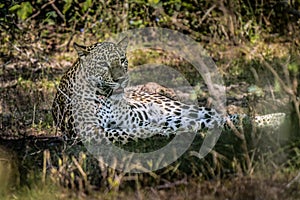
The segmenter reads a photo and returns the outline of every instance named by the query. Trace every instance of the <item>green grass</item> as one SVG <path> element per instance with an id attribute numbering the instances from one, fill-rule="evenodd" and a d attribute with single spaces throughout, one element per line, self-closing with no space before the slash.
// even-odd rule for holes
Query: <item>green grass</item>
<path id="1" fill-rule="evenodd" d="M 70 199 L 66 194 L 66 190 L 50 182 L 51 183 L 44 183 L 37 181 L 36 183 L 32 184 L 28 187 L 24 186 L 6 193 L 2 197 L 0 194 L 0 198 L 4 200 L 17 200 L 21 199 L 28 200 L 35 200 L 42 199 L 46 200 L 55 199 Z M 70 194 L 72 193 L 68 192 L 70 196 Z"/>

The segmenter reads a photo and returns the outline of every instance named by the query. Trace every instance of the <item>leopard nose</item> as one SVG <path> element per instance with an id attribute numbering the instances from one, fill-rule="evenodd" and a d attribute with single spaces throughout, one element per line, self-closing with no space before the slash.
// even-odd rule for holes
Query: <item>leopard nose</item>
<path id="1" fill-rule="evenodd" d="M 128 86 L 129 81 L 128 77 L 123 77 L 119 79 L 118 82 L 122 88 L 124 88 Z"/>
<path id="2" fill-rule="evenodd" d="M 119 78 L 118 82 L 121 83 L 123 83 L 126 79 L 126 77 L 122 77 L 120 78 Z"/>
<path id="3" fill-rule="evenodd" d="M 118 78 L 113 79 L 114 82 L 121 83 L 126 79 L 122 77 Z"/>

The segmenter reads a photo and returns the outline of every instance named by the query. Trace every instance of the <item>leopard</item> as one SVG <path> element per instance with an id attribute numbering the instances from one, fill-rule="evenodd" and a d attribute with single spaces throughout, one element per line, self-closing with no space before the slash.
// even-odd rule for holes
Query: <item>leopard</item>
<path id="1" fill-rule="evenodd" d="M 77 139 L 102 143 L 119 142 L 123 144 L 141 139 L 150 138 L 157 135 L 166 137 L 188 131 L 193 132 L 199 132 L 216 128 L 227 129 L 232 128 L 231 123 L 235 126 L 241 122 L 244 118 L 250 119 L 251 123 L 258 128 L 269 127 L 279 127 L 285 117 L 286 113 L 273 113 L 265 115 L 250 117 L 244 114 L 224 114 L 219 112 L 213 108 L 187 104 L 179 101 L 171 96 L 151 91 L 136 90 L 128 89 L 129 78 L 128 71 L 128 60 L 126 55 L 126 51 L 129 41 L 127 36 L 120 41 L 116 43 L 112 42 L 99 42 L 89 46 L 85 46 L 74 43 L 74 47 L 78 54 L 78 58 L 74 65 L 68 69 L 61 79 L 57 88 L 57 92 L 53 101 L 52 112 L 55 124 L 61 129 L 66 140 L 72 140 Z M 121 90 L 121 93 L 114 92 Z"/>

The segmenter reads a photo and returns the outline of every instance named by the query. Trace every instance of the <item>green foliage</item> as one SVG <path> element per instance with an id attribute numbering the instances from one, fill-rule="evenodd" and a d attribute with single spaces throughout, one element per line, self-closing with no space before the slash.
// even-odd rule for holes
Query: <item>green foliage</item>
<path id="1" fill-rule="evenodd" d="M 295 76 L 299 74 L 299 65 L 298 64 L 294 62 L 295 63 L 291 63 L 288 65 L 288 69 L 292 74 L 293 75 Z"/>
<path id="2" fill-rule="evenodd" d="M 21 20 L 25 20 L 26 18 L 32 14 L 33 10 L 33 8 L 30 2 L 22 2 L 21 4 L 17 4 L 9 8 L 10 11 L 12 12 L 16 12 L 18 16 Z"/>
<path id="3" fill-rule="evenodd" d="M 73 0 L 64 0 L 65 2 L 64 6 L 63 7 L 63 14 L 66 15 L 66 12 L 71 8 Z"/>
<path id="4" fill-rule="evenodd" d="M 86 12 L 91 6 L 92 8 L 93 1 L 91 0 L 87 0 L 83 3 L 82 10 L 84 12 Z"/>
<path id="5" fill-rule="evenodd" d="M 56 25 L 64 27 L 64 32 L 90 33 L 97 38 L 104 38 L 111 34 L 134 28 L 158 26 L 177 30 L 189 34 L 193 37 L 200 40 L 203 36 L 212 40 L 219 41 L 229 41 L 234 40 L 235 43 L 246 41 L 253 43 L 260 42 L 260 37 L 262 32 L 266 31 L 282 32 L 287 30 L 286 16 L 282 17 L 285 13 L 289 13 L 289 9 L 293 6 L 297 9 L 297 1 L 293 2 L 284 7 L 287 10 L 276 10 L 281 4 L 274 0 L 269 0 L 259 3 L 245 0 L 241 1 L 235 0 L 231 2 L 221 1 L 189 0 L 185 1 L 179 0 L 131 0 L 127 2 L 117 1 L 67 0 L 54 1 L 52 5 L 46 0 L 40 0 L 35 2 L 27 1 L 15 4 L 9 8 L 9 13 L 16 13 L 16 16 L 9 16 L 15 20 L 21 23 L 30 16 L 33 23 L 29 22 L 27 23 L 39 25 L 42 22 L 45 26 L 49 25 L 53 26 Z M 6 4 L 1 3 L 0 7 L 5 7 Z M 6 21 L 8 18 L 3 16 Z"/>
<path id="6" fill-rule="evenodd" d="M 147 0 L 148 3 L 152 5 L 155 5 L 159 3 L 161 1 L 159 0 Z"/>
<path id="7" fill-rule="evenodd" d="M 53 25 L 55 24 L 55 21 L 53 19 L 57 18 L 57 15 L 55 11 L 51 11 L 46 13 L 46 17 L 43 21 L 42 23 L 44 24 Z M 47 31 L 46 29 L 45 31 Z"/>

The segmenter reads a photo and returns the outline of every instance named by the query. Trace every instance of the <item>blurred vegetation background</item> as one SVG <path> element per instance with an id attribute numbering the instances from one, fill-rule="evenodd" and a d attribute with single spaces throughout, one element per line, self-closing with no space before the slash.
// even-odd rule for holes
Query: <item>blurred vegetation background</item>
<path id="1" fill-rule="evenodd" d="M 147 27 L 162 27 L 177 30 L 188 35 L 201 42 L 226 43 L 237 45 L 248 41 L 254 42 L 264 36 L 268 35 L 270 40 L 284 35 L 286 40 L 294 41 L 299 44 L 298 38 L 299 32 L 299 0 L 289 1 L 259 0 L 251 1 L 247 0 L 217 1 L 210 1 L 192 0 L 188 1 L 174 0 L 167 1 L 151 0 L 115 1 L 101 1 L 97 2 L 89 0 L 84 1 L 76 0 L 56 0 L 50 1 L 38 0 L 36 1 L 6 1 L 0 4 L 1 11 L 0 15 L 1 29 L 1 44 L 5 44 L 19 40 L 24 36 L 30 34 L 32 38 L 25 38 L 31 40 L 31 42 L 38 40 L 43 44 L 47 44 L 47 51 L 69 48 L 70 40 L 83 33 L 98 40 L 106 38 L 115 33 L 121 32 L 129 29 Z M 57 48 L 56 44 L 60 44 Z"/>
<path id="2" fill-rule="evenodd" d="M 1 145 L 5 145 L 5 150 L 0 149 L 0 157 L 6 156 L 4 160 L 17 159 L 20 166 L 15 163 L 0 165 L 0 181 L 7 179 L 1 173 L 12 165 L 9 180 L 15 179 L 11 195 L 4 198 L 11 199 L 13 195 L 25 195 L 29 199 L 52 198 L 54 192 L 58 199 L 69 198 L 62 191 L 51 184 L 47 184 L 46 174 L 50 181 L 87 194 L 91 192 L 91 188 L 101 188 L 105 198 L 148 198 L 150 194 L 160 198 L 174 198 L 176 193 L 180 199 L 187 197 L 197 198 L 199 193 L 210 199 L 217 194 L 219 199 L 290 199 L 297 199 L 299 195 L 300 139 L 299 126 L 300 122 L 299 103 L 300 86 L 300 0 L 281 1 L 273 0 L 185 0 L 111 0 L 107 1 L 77 0 L 51 0 L 21 1 L 0 1 L 0 59 L 1 103 L 0 112 L 1 120 L 0 131 Z M 75 62 L 76 54 L 72 46 L 74 42 L 87 45 L 107 39 L 126 30 L 145 27 L 160 27 L 176 30 L 187 35 L 200 43 L 216 63 L 228 87 L 233 88 L 228 94 L 234 104 L 238 96 L 247 93 L 247 112 L 269 113 L 278 111 L 287 113 L 289 120 L 287 127 L 274 137 L 250 134 L 246 137 L 247 147 L 243 146 L 244 142 L 227 133 L 217 145 L 216 149 L 204 160 L 187 157 L 164 170 L 146 175 L 125 175 L 110 169 L 100 169 L 96 161 L 87 159 L 85 153 L 75 151 L 58 147 L 49 147 L 55 142 L 51 141 L 42 144 L 26 140 L 17 140 L 34 136 L 59 136 L 60 134 L 52 123 L 51 106 L 59 79 L 65 70 Z M 198 87 L 186 63 L 175 63 L 171 56 L 155 52 L 139 52 L 129 54 L 129 64 L 131 68 L 149 61 L 163 63 L 185 70 L 190 75 L 192 85 Z M 15 138 L 18 143 L 8 142 L 8 138 Z M 14 153 L 7 153 L 7 146 L 13 149 Z M 32 189 L 19 189 L 20 184 Z M 39 188 L 40 184 L 39 179 L 45 187 Z M 125 188 L 132 192 L 127 194 Z M 202 182 L 208 179 L 213 182 Z M 253 191 L 247 191 L 248 186 Z"/>

